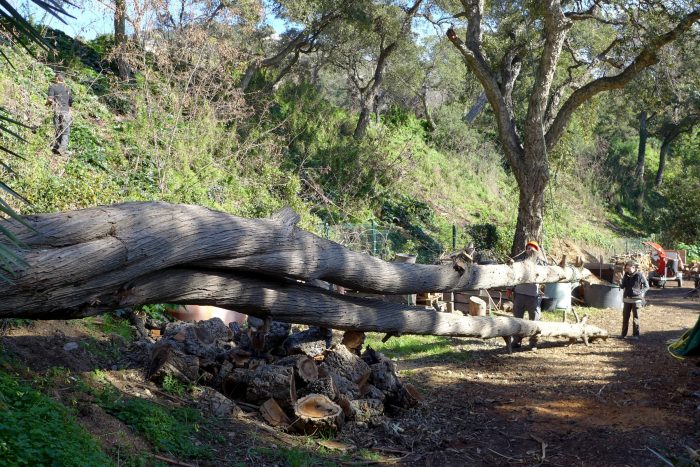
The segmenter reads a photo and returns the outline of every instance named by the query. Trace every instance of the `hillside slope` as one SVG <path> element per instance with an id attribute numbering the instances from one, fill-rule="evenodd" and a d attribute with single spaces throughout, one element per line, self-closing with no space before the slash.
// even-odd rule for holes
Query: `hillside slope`
<path id="1" fill-rule="evenodd" d="M 24 213 L 56 211 L 135 200 L 156 200 L 199 204 L 244 216 L 263 217 L 288 204 L 302 215 L 301 226 L 344 242 L 344 233 L 363 225 L 365 238 L 352 246 L 370 250 L 368 235 L 378 232 L 387 240 L 378 252 L 389 258 L 397 251 L 419 253 L 419 261 L 431 262 L 452 247 L 452 225 L 456 225 L 457 248 L 471 241 L 499 256 L 509 250 L 517 203 L 517 186 L 505 170 L 496 143 L 474 128 L 452 124 L 431 135 L 420 120 L 397 111 L 384 116 L 363 141 L 357 143 L 345 130 L 355 116 L 326 102 L 315 89 L 301 85 L 287 85 L 266 100 L 239 104 L 249 106 L 238 120 L 222 122 L 213 110 L 189 110 L 178 104 L 178 93 L 163 80 L 146 82 L 138 78 L 128 85 L 117 83 L 102 55 L 104 38 L 85 45 L 53 30 L 61 51 L 59 62 L 38 63 L 19 49 L 3 48 L 15 66 L 0 70 L 0 103 L 36 130 L 23 133 L 27 144 L 9 138 L 3 142 L 26 158 L 9 160 L 15 173 L 2 175 L 9 185 L 28 199 L 31 205 L 14 204 Z M 611 248 L 617 236 L 608 227 L 601 204 L 571 172 L 561 173 L 549 194 L 544 243 L 556 250 L 564 238 L 594 247 Z M 52 68 L 65 70 L 67 82 L 75 94 L 74 119 L 67 159 L 49 152 L 53 130 L 50 110 L 44 105 L 45 93 L 53 74 Z M 373 220 L 376 231 L 367 232 L 368 221 Z"/>

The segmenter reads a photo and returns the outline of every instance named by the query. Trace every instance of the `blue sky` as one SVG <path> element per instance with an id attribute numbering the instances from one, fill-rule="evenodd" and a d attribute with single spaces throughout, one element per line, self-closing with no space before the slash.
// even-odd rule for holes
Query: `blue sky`
<path id="1" fill-rule="evenodd" d="M 80 36 L 88 40 L 93 39 L 99 35 L 113 33 L 113 15 L 112 11 L 93 0 L 74 1 L 78 8 L 66 6 L 66 10 L 76 18 L 66 18 L 66 24 L 38 8 L 32 3 L 25 0 L 21 10 L 23 14 L 31 15 L 36 22 L 58 29 L 73 37 Z M 277 33 L 285 30 L 285 23 L 273 15 L 268 7 L 264 23 L 272 26 Z"/>

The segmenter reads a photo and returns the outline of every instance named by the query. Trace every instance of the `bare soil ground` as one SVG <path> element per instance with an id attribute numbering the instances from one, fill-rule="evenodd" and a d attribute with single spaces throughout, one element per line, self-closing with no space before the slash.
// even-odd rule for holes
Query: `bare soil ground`
<path id="1" fill-rule="evenodd" d="M 541 340 L 536 352 L 525 350 L 508 355 L 502 340 L 452 339 L 455 354 L 470 356 L 466 360 L 437 357 L 399 360 L 402 379 L 422 389 L 426 401 L 414 410 L 395 414 L 376 428 L 349 427 L 334 441 L 280 434 L 259 422 L 257 412 L 245 407 L 242 418 L 214 421 L 202 430 L 202 442 L 213 446 L 214 461 L 186 461 L 192 465 L 292 465 L 389 463 L 414 466 L 490 465 L 621 466 L 660 465 L 664 463 L 654 452 L 673 460 L 688 457 L 685 446 L 700 449 L 700 368 L 698 359 L 677 360 L 666 351 L 667 343 L 695 324 L 700 312 L 698 299 L 683 299 L 691 284 L 683 288 L 654 289 L 648 293 L 649 304 L 641 315 L 642 339 L 635 341 L 612 338 L 594 343 L 589 347 L 558 340 Z M 99 368 L 122 393 L 147 397 L 162 405 L 181 404 L 185 400 L 172 397 L 139 379 L 137 351 L 129 355 L 120 336 L 106 334 L 101 336 L 75 322 L 54 321 L 11 329 L 0 341 L 3 349 L 38 375 L 57 367 L 67 368 L 77 376 Z M 133 451 L 149 451 L 148 443 L 66 382 L 65 386 L 48 391 L 65 403 L 78 404 L 77 419 L 112 453 L 126 445 Z M 613 310 L 591 310 L 590 323 L 607 329 L 615 337 L 621 328 L 621 312 Z M 301 451 L 301 459 L 280 458 L 281 449 Z M 374 452 L 374 458 L 353 456 L 352 451 Z M 79 349 L 65 351 L 69 342 L 81 342 Z M 350 454 L 343 455 L 332 448 L 350 448 Z"/>
<path id="2" fill-rule="evenodd" d="M 397 430 L 411 431 L 410 444 L 403 437 L 404 464 L 431 466 L 460 465 L 526 465 L 545 464 L 565 466 L 664 465 L 652 450 L 670 459 L 681 459 L 687 455 L 685 446 L 700 449 L 700 360 L 696 359 L 677 360 L 667 352 L 667 344 L 696 323 L 700 309 L 698 300 L 682 298 L 690 289 L 669 287 L 649 291 L 647 306 L 641 314 L 641 339 L 637 341 L 614 338 L 594 343 L 589 347 L 552 340 L 539 343 L 537 352 L 525 350 L 508 355 L 497 340 L 483 342 L 458 339 L 473 349 L 474 358 L 465 364 L 445 364 L 423 361 L 403 361 L 399 368 L 411 370 L 406 378 L 427 392 L 427 402 L 418 412 L 394 419 Z M 621 328 L 621 312 L 613 310 L 594 310 L 589 323 L 608 329 L 612 336 L 618 336 Z"/>

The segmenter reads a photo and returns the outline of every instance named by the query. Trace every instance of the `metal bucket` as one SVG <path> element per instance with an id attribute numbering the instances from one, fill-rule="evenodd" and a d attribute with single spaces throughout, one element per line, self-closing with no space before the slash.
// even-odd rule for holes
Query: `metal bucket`
<path id="1" fill-rule="evenodd" d="M 553 309 L 563 309 L 567 310 L 571 309 L 571 295 L 572 287 L 576 284 L 570 283 L 553 283 L 545 285 L 544 292 L 545 295 L 554 299 Z"/>
<path id="2" fill-rule="evenodd" d="M 596 308 L 603 308 L 622 309 L 623 305 L 623 291 L 618 285 L 596 284 L 586 284 L 584 288 L 584 301 L 586 305 Z"/>

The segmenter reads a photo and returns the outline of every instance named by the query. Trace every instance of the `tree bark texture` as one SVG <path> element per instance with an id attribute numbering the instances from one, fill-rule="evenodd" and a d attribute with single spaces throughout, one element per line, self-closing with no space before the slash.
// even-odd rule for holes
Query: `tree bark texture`
<path id="1" fill-rule="evenodd" d="M 26 217 L 32 231 L 15 221 L 3 221 L 0 225 L 14 232 L 25 245 L 25 250 L 14 250 L 27 264 L 22 270 L 17 270 L 12 283 L 0 284 L 0 318 L 14 317 L 50 319 L 78 318 L 149 303 L 168 303 L 214 305 L 277 321 L 312 325 L 343 330 L 486 337 L 543 333 L 551 323 L 536 323 L 510 318 L 468 318 L 377 300 L 338 294 L 296 281 L 320 279 L 352 289 L 375 293 L 404 294 L 418 292 L 472 290 L 528 283 L 570 282 L 587 276 L 590 272 L 572 267 L 538 266 L 528 261 L 507 265 L 468 265 L 461 274 L 449 265 L 439 266 L 387 262 L 353 251 L 295 227 L 298 216 L 287 208 L 268 219 L 245 219 L 200 207 L 162 203 L 128 203 L 114 206 Z"/>
<path id="2" fill-rule="evenodd" d="M 667 138 L 664 138 L 661 145 L 659 155 L 659 163 L 655 180 L 655 188 L 659 188 L 662 182 L 663 176 L 665 169 L 666 160 L 671 141 Z"/>
<path id="3" fill-rule="evenodd" d="M 131 69 L 127 61 L 124 57 L 126 50 L 127 41 L 126 28 L 126 21 L 127 17 L 126 6 L 126 0 L 115 0 L 114 23 L 114 39 L 115 47 L 117 51 L 116 60 L 119 78 L 123 81 L 128 81 L 131 77 Z"/>

